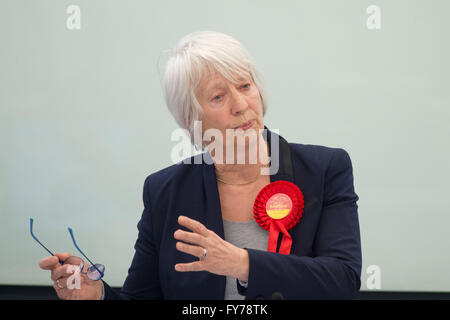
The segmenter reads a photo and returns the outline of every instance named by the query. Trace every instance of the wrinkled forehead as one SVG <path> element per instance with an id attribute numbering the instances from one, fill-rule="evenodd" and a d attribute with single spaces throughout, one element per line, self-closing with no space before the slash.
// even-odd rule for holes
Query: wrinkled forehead
<path id="1" fill-rule="evenodd" d="M 236 72 L 231 75 L 229 79 L 216 70 L 206 71 L 202 77 L 197 89 L 197 92 L 202 93 L 207 93 L 212 90 L 219 88 L 229 83 L 233 83 L 235 84 L 240 82 L 247 81 L 251 80 L 251 75 L 247 72 Z"/>

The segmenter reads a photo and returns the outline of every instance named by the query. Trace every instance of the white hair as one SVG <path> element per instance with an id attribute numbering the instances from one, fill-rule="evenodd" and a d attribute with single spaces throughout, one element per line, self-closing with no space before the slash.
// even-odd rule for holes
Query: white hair
<path id="1" fill-rule="evenodd" d="M 266 112 L 266 96 L 261 77 L 248 51 L 234 38 L 225 34 L 213 31 L 200 31 L 191 33 L 183 37 L 173 50 L 166 66 L 163 89 L 167 106 L 180 127 L 189 131 L 192 143 L 194 138 L 194 121 L 200 120 L 202 115 L 202 108 L 197 99 L 196 93 L 202 80 L 217 71 L 226 79 L 237 86 L 239 77 L 247 78 L 250 76 L 259 91 L 262 104 L 263 116 Z"/>

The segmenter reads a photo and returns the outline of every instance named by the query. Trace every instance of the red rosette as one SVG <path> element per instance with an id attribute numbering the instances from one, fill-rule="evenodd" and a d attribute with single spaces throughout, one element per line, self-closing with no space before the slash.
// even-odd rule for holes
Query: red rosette
<path id="1" fill-rule="evenodd" d="M 302 216 L 304 207 L 304 200 L 303 195 L 299 188 L 294 184 L 288 181 L 280 180 L 271 183 L 265 186 L 259 193 L 254 202 L 254 218 L 262 228 L 269 231 L 269 236 L 268 251 L 276 252 L 279 232 L 283 233 L 282 241 L 280 246 L 279 253 L 285 254 L 289 254 L 293 240 L 287 231 L 293 228 L 300 220 Z"/>

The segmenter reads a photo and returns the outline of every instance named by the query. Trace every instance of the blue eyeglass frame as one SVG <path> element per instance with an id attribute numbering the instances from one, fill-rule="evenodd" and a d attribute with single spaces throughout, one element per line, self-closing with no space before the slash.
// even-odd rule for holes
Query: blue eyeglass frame
<path id="1" fill-rule="evenodd" d="M 100 276 L 99 280 L 104 276 L 104 272 L 100 271 L 96 265 L 97 264 L 92 263 L 90 259 L 84 254 L 78 246 L 75 240 L 72 229 L 69 227 L 67 227 L 74 245 L 81 255 L 99 272 Z M 30 217 L 30 233 L 33 239 L 41 245 L 50 255 L 55 256 L 47 247 L 40 242 L 38 238 L 34 235 L 33 230 L 33 225 L 34 219 Z M 60 265 L 64 265 L 64 261 L 59 260 Z"/>

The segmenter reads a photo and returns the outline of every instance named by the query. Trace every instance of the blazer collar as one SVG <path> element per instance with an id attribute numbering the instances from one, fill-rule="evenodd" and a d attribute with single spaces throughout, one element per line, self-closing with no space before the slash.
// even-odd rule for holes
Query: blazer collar
<path id="1" fill-rule="evenodd" d="M 267 142 L 269 147 L 269 154 L 271 158 L 270 166 L 271 164 L 270 179 L 271 182 L 282 180 L 286 180 L 294 183 L 293 171 L 293 167 L 290 148 L 288 142 L 281 136 L 276 133 L 271 131 L 264 125 L 265 130 L 263 136 Z"/>

